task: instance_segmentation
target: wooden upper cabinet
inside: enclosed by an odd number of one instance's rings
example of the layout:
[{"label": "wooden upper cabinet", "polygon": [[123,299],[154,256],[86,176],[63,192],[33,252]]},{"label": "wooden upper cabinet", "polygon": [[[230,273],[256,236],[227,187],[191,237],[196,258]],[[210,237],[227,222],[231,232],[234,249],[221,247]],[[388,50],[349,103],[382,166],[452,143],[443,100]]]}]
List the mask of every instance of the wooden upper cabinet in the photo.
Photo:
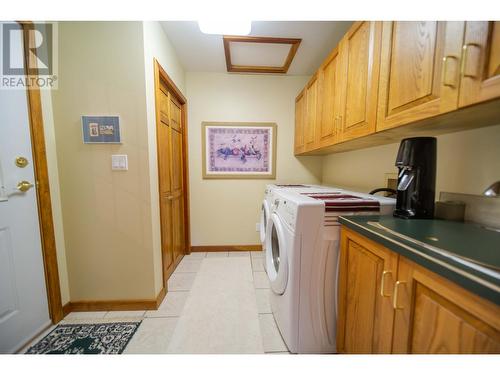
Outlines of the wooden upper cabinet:
[{"label": "wooden upper cabinet", "polygon": [[398,273],[398,284],[395,288],[394,308],[395,306],[393,353],[446,354],[500,353],[500,307],[478,297],[445,279],[404,258],[400,258]]},{"label": "wooden upper cabinet", "polygon": [[427,22],[407,21],[400,22],[383,22],[382,47],[380,68],[379,99],[377,125],[377,131],[398,126],[444,113],[456,109],[458,104],[459,79],[458,72],[460,64],[462,39],[464,22],[441,22],[431,21]]},{"label": "wooden upper cabinet", "polygon": [[305,93],[306,97],[306,113],[304,127],[304,141],[305,151],[309,151],[316,148],[316,137],[315,135],[318,125],[320,113],[320,86],[318,74],[315,74],[307,84]]},{"label": "wooden upper cabinet", "polygon": [[339,353],[355,353],[359,354],[378,353],[391,353],[393,320],[394,312],[392,305],[392,292],[397,271],[398,255],[344,227],[341,233],[341,246],[338,300],[339,300],[338,313],[337,344]]},{"label": "wooden upper cabinet", "polygon": [[321,114],[320,120],[317,125],[316,137],[319,147],[327,147],[340,141],[340,118],[343,114],[342,108],[345,104],[342,89],[343,76],[342,78],[343,65],[340,50],[340,46],[337,46],[330,54],[318,71],[321,87],[321,94],[320,98]]},{"label": "wooden upper cabinet", "polygon": [[304,125],[306,112],[305,107],[305,90],[303,90],[297,97],[295,101],[295,127],[294,148],[294,152],[296,155],[304,152]]},{"label": "wooden upper cabinet", "polygon": [[463,53],[461,71],[460,93],[459,106],[461,107],[495,98],[500,96],[500,21],[492,21],[490,22],[466,22],[463,49]]},{"label": "wooden upper cabinet", "polygon": [[342,93],[344,104],[339,119],[343,141],[370,134],[375,131],[379,72],[381,22],[364,22],[355,22],[341,42],[341,51],[344,61],[341,77],[344,76]]}]

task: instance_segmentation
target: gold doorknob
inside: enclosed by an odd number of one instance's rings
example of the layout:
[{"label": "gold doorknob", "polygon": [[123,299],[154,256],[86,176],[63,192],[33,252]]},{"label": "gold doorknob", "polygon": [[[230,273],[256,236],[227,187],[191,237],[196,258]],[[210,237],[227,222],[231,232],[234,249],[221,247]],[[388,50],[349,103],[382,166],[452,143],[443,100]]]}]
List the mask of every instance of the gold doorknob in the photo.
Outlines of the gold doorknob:
[{"label": "gold doorknob", "polygon": [[22,180],[24,181],[20,181],[17,185],[17,189],[22,192],[26,192],[27,191],[34,186],[33,184],[28,181]]}]

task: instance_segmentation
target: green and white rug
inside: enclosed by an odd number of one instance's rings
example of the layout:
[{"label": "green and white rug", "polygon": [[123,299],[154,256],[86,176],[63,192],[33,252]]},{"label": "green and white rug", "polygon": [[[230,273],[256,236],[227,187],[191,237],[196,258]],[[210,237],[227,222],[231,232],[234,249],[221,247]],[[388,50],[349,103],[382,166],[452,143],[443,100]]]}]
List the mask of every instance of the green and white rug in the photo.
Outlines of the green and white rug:
[{"label": "green and white rug", "polygon": [[26,354],[121,354],[135,333],[141,322],[115,322],[111,323],[85,324],[63,324],[59,325],[36,344],[28,349]]}]

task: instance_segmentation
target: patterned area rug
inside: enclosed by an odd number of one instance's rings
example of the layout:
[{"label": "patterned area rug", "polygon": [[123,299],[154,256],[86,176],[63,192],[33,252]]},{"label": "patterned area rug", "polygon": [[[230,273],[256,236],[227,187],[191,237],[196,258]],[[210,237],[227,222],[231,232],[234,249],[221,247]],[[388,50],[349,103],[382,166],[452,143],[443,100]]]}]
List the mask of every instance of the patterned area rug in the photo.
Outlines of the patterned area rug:
[{"label": "patterned area rug", "polygon": [[115,322],[111,323],[87,324],[63,324],[59,325],[36,344],[28,349],[26,354],[121,354],[141,323],[141,322]]}]

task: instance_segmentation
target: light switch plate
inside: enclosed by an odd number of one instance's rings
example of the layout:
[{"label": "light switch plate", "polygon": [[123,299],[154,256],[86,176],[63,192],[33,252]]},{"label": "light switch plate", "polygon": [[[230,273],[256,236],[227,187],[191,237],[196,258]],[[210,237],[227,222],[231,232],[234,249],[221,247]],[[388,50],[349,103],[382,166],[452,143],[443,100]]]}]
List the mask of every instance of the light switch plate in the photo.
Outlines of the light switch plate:
[{"label": "light switch plate", "polygon": [[256,232],[260,232],[260,223],[256,223]]},{"label": "light switch plate", "polygon": [[120,171],[128,170],[128,156],[126,155],[112,155],[112,170],[122,170]]}]

